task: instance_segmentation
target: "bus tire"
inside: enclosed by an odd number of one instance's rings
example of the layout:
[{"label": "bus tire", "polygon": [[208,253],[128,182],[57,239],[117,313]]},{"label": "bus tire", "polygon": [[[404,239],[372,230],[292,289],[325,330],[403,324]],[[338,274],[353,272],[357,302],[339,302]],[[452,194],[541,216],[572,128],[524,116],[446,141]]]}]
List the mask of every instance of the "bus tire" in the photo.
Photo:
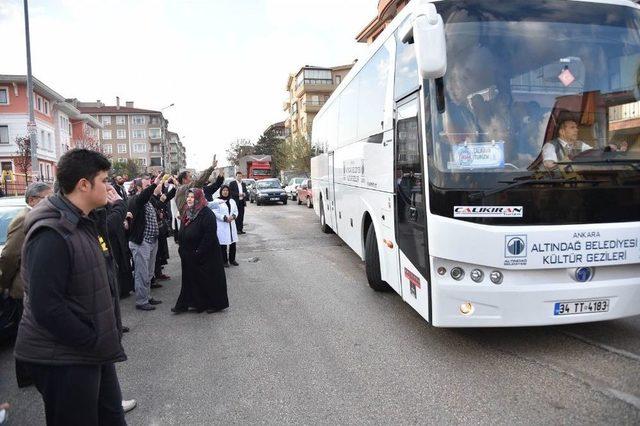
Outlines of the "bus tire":
[{"label": "bus tire", "polygon": [[368,229],[365,244],[365,269],[369,285],[374,291],[383,292],[389,291],[390,287],[386,282],[381,279],[380,262],[377,242],[376,239],[376,235],[373,224],[371,224]]},{"label": "bus tire", "polygon": [[323,202],[322,198],[320,198],[319,205],[320,215],[320,219],[321,231],[328,234],[332,232],[331,228],[327,225],[326,220],[326,218],[323,206]]},{"label": "bus tire", "polygon": [[312,208],[313,206],[312,199],[309,197],[307,197],[306,204],[308,208]]}]

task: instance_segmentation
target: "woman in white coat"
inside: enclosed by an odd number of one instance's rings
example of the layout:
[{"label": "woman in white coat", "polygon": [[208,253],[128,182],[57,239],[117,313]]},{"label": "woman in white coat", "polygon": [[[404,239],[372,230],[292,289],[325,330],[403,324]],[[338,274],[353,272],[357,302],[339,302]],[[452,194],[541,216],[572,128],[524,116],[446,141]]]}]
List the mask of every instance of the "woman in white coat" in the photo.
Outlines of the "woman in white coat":
[{"label": "woman in white coat", "polygon": [[224,266],[229,268],[229,264],[236,266],[240,265],[236,261],[236,243],[238,240],[236,225],[235,221],[238,215],[238,209],[236,203],[230,196],[230,189],[226,184],[220,188],[219,197],[213,201],[212,209],[217,219],[217,234],[223,256]]}]

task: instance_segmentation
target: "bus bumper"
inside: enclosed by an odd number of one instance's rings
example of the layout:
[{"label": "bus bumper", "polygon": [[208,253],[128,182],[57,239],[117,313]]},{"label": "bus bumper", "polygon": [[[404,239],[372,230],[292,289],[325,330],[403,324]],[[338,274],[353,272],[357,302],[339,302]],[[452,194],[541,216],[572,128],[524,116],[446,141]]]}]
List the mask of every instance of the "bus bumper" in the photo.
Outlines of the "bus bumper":
[{"label": "bus bumper", "polygon": [[[505,280],[500,284],[494,284],[485,276],[484,282],[476,283],[466,277],[459,281],[453,280],[449,274],[450,267],[443,277],[434,272],[431,291],[432,325],[440,327],[504,327],[556,325],[611,320],[640,314],[640,265],[605,266],[597,269],[593,280],[585,283],[575,282],[570,276],[571,271],[566,269],[523,271],[503,271]],[[607,310],[603,312],[589,312],[560,314],[559,304],[587,303],[590,301],[607,301]],[[474,266],[466,265],[469,272]]]}]

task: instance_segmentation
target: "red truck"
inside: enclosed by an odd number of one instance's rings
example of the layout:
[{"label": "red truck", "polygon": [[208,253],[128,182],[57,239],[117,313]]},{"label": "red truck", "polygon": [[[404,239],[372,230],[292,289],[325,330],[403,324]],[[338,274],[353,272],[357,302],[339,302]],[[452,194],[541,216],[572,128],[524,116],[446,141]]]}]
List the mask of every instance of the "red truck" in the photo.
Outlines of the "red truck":
[{"label": "red truck", "polygon": [[247,178],[258,180],[264,179],[272,177],[271,162],[271,155],[248,155],[239,159],[239,169],[245,176]]}]

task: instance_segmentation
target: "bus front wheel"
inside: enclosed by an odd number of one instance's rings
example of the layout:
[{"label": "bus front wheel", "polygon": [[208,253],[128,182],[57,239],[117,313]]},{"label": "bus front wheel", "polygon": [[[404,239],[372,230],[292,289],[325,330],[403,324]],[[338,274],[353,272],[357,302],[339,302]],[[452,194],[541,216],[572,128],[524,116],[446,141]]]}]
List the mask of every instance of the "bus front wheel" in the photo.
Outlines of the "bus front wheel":
[{"label": "bus front wheel", "polygon": [[390,287],[386,282],[381,279],[380,265],[380,261],[377,242],[376,239],[376,235],[373,224],[371,224],[368,229],[365,244],[365,269],[369,285],[373,290],[382,292],[390,290]]},{"label": "bus front wheel", "polygon": [[320,217],[321,231],[328,234],[332,232],[331,228],[327,225],[326,220],[325,212],[324,211],[323,200],[321,197],[319,203]]}]

